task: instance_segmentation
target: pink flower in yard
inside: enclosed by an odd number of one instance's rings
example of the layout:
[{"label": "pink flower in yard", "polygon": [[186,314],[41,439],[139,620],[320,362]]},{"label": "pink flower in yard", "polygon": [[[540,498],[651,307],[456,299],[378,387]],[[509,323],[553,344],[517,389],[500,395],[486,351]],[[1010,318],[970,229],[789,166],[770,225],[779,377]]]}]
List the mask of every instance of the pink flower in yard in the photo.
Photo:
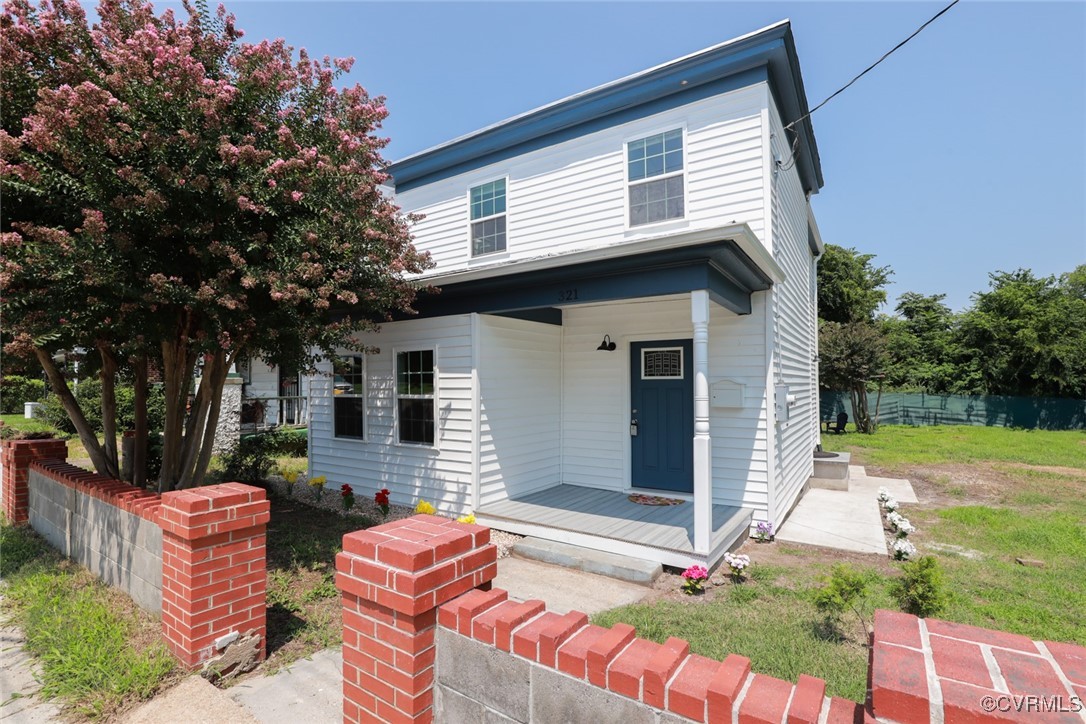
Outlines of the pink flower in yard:
[{"label": "pink flower in yard", "polygon": [[299,191],[294,191],[290,194],[293,201],[297,202],[301,200],[303,196],[303,193]]}]

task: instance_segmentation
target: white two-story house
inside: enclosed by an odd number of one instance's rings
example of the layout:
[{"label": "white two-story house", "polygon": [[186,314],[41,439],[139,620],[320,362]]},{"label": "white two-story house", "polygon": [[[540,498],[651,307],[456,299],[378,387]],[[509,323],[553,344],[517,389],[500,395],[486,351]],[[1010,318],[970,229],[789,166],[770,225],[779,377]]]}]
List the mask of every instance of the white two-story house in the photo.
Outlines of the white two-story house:
[{"label": "white two-story house", "polygon": [[387,323],[361,341],[380,351],[369,355],[346,354],[311,384],[310,464],[312,474],[355,486],[360,496],[388,486],[394,503],[432,502],[443,514],[473,513],[492,527],[663,562],[668,565],[715,564],[758,520],[781,524],[811,475],[818,434],[815,269],[822,245],[807,201],[823,182],[790,24],[781,23],[547,105],[399,161],[392,166],[395,198],[404,211],[424,214],[413,230],[416,247],[430,252],[437,265],[423,278],[442,292],[417,299],[418,317]]}]

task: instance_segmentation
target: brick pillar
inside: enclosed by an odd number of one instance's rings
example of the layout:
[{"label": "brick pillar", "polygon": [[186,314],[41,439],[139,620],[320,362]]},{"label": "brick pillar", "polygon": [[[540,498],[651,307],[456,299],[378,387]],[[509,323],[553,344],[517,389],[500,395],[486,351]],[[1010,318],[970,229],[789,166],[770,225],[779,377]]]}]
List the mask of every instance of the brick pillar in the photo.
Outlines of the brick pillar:
[{"label": "brick pillar", "polygon": [[266,584],[265,529],[270,517],[270,505],[263,490],[238,483],[227,484],[163,493],[158,521],[163,530],[162,619],[163,635],[174,654],[191,669],[208,661],[239,636],[252,640],[258,646],[257,661],[266,656]]},{"label": "brick pillar", "polygon": [[429,722],[433,719],[434,644],[438,607],[473,588],[488,588],[497,571],[497,549],[490,541],[490,529],[431,516],[420,515],[343,536],[344,551],[337,556],[337,583],[343,603],[343,658],[344,722],[355,723],[378,721]]},{"label": "brick pillar", "polygon": [[29,467],[31,462],[38,460],[55,460],[64,461],[68,458],[66,441],[51,439],[41,440],[3,440],[0,456],[3,512],[8,522],[15,525],[22,525],[28,523],[29,501]]}]

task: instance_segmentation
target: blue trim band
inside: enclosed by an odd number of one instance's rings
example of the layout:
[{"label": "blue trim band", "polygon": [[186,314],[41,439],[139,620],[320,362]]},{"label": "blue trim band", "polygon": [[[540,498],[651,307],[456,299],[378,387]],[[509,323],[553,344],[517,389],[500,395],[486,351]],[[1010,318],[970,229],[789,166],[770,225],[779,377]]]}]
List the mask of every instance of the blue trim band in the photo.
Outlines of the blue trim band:
[{"label": "blue trim band", "polygon": [[554,307],[684,293],[700,289],[708,290],[712,300],[739,315],[751,313],[751,292],[769,289],[770,281],[731,240],[648,253],[604,261],[588,262],[543,270],[508,274],[499,277],[444,285],[438,294],[420,293],[414,306],[419,314],[395,316],[397,320],[475,313],[501,314],[531,320],[530,311],[537,321],[553,320]]},{"label": "blue trim band", "polygon": [[[743,40],[722,46],[565,100],[483,130],[455,142],[412,156],[389,167],[398,191],[411,189],[515,156],[757,82],[768,81],[784,125],[806,114],[808,109],[792,32],[789,23],[780,24]],[[810,118],[795,125],[799,140],[797,164],[805,190],[815,192],[823,185],[820,163]]]}]

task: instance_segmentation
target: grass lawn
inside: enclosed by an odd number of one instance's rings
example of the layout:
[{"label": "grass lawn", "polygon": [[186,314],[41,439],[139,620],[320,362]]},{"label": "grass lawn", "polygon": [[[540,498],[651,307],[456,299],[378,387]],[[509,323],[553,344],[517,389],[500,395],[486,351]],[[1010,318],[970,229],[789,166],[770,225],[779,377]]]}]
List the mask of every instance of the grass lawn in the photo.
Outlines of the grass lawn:
[{"label": "grass lawn", "polygon": [[882,426],[875,435],[850,434],[839,436],[826,434],[822,439],[825,449],[850,451],[863,460],[863,464],[889,469],[929,464],[992,462],[1000,461],[1039,466],[1058,466],[1086,469],[1086,434],[1082,431],[1050,431],[971,426]]},{"label": "grass lawn", "polygon": [[[849,435],[822,439],[828,449],[852,451],[855,463],[912,481],[921,503],[900,509],[919,530],[910,537],[921,553],[935,556],[944,570],[949,598],[941,618],[1046,639],[1086,643],[1086,433],[1029,431],[974,427],[884,427],[874,436]],[[863,701],[868,652],[862,624],[846,617],[835,629],[827,626],[810,598],[834,563],[845,561],[868,574],[872,585],[867,607],[897,607],[889,594],[889,584],[899,573],[899,565],[883,558],[782,543],[761,545],[750,542],[742,550],[753,558],[752,580],[737,587],[714,575],[716,586],[697,599],[678,594],[679,576],[663,576],[653,601],[600,614],[594,619],[605,626],[622,621],[636,626],[640,635],[660,642],[673,635],[689,640],[694,651],[718,659],[732,652],[750,657],[754,670],[793,681],[803,672],[826,679],[829,694]],[[1044,567],[1019,565],[1016,558],[1040,561]]]},{"label": "grass lawn", "polygon": [[4,523],[0,527],[0,575],[4,582],[4,613],[22,628],[27,638],[26,648],[38,657],[41,667],[42,696],[58,699],[70,717],[109,718],[130,705],[149,698],[181,675],[162,640],[158,618],[138,608],[127,595],[102,584],[83,568],[64,559],[28,527],[15,528]]}]

